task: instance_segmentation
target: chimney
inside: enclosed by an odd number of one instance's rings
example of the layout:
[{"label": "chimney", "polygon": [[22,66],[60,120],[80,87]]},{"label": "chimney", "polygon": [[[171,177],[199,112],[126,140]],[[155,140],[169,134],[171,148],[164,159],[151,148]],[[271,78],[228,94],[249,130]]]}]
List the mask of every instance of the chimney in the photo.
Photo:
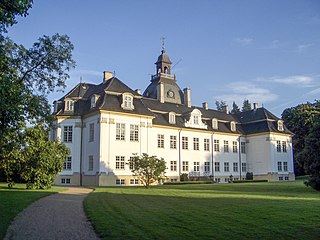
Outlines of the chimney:
[{"label": "chimney", "polygon": [[229,114],[229,108],[227,104],[226,106],[224,106],[222,107],[222,111],[228,114]]},{"label": "chimney", "polygon": [[103,80],[104,82],[112,78],[113,77],[113,73],[108,71],[104,71],[103,74]]},{"label": "chimney", "polygon": [[164,103],[164,86],[163,82],[160,82],[158,86],[156,87],[158,87],[157,91],[158,95],[158,100],[162,103]]},{"label": "chimney", "polygon": [[253,109],[256,110],[258,109],[258,103],[253,103]]},{"label": "chimney", "polygon": [[202,105],[205,110],[208,110],[208,103],[207,102],[203,102]]},{"label": "chimney", "polygon": [[184,91],[184,103],[189,109],[191,106],[191,98],[190,94],[191,96],[191,91],[189,87],[187,88],[186,88],[182,91]]},{"label": "chimney", "polygon": [[141,95],[141,89],[137,89],[134,91]]}]

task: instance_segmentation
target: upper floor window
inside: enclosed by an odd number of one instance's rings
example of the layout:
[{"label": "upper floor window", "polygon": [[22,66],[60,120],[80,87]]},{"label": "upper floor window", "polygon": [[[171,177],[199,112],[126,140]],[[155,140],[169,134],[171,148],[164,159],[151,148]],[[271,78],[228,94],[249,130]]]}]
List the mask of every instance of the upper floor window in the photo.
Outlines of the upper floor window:
[{"label": "upper floor window", "polygon": [[162,134],[158,134],[158,141],[157,142],[158,148],[164,148],[164,135]]},{"label": "upper floor window", "polygon": [[214,129],[218,129],[218,121],[215,117],[213,120],[212,118],[212,128]]},{"label": "upper floor window", "polygon": [[71,170],[72,168],[72,157],[70,156],[68,156],[64,163],[63,169],[66,170]]},{"label": "upper floor window", "polygon": [[116,140],[125,140],[125,124],[123,123],[116,123]]},{"label": "upper floor window", "polygon": [[72,141],[73,131],[73,127],[71,126],[64,126],[63,131],[63,142],[66,142],[71,143]]},{"label": "upper floor window", "polygon": [[74,101],[72,100],[65,100],[65,111],[74,111]]},{"label": "upper floor window", "polygon": [[94,123],[90,123],[89,128],[89,142],[93,142],[94,140]]},{"label": "upper floor window", "polygon": [[199,125],[199,116],[195,115],[194,117],[193,115],[193,124],[195,125]]},{"label": "upper floor window", "polygon": [[278,123],[278,131],[284,131],[283,121],[279,120]]},{"label": "upper floor window", "polygon": [[175,114],[176,113],[170,112],[169,115],[169,123],[171,124],[175,124],[176,123]]},{"label": "upper floor window", "polygon": [[133,101],[133,97],[132,95],[128,93],[124,93],[122,96],[122,103],[121,107],[124,109],[129,110],[133,110],[134,108]]},{"label": "upper floor window", "polygon": [[236,123],[232,121],[230,124],[231,131],[236,131]]},{"label": "upper floor window", "polygon": [[130,141],[137,141],[135,142],[139,141],[139,127],[140,126],[136,125],[131,124],[130,127]]}]

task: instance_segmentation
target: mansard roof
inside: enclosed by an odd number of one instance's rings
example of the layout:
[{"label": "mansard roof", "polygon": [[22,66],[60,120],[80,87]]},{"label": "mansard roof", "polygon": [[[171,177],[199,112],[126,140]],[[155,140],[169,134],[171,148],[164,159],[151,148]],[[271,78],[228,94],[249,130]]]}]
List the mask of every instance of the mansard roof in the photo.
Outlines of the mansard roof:
[{"label": "mansard roof", "polygon": [[[194,109],[198,109],[201,113],[202,122],[207,125],[207,129],[200,130],[215,132],[228,133],[245,134],[243,135],[270,132],[274,132],[292,134],[285,126],[282,132],[278,131],[277,124],[280,119],[264,108],[260,108],[235,114],[230,114],[221,111],[194,106],[188,107],[184,104],[168,103],[170,102],[161,103],[156,99],[144,97],[133,90],[117,78],[114,77],[98,85],[84,83],[80,83],[62,98],[60,99],[56,116],[71,116],[69,115],[81,116],[101,110],[143,115],[153,117],[153,124],[169,126],[173,126],[181,128],[194,128],[185,126],[186,121],[189,121],[190,115]],[[121,107],[123,93],[129,93],[133,95],[133,100],[134,110],[126,110]],[[63,99],[73,99],[75,102],[73,112],[65,112]],[[168,113],[173,111],[176,115],[176,124],[169,123]],[[91,108],[90,99],[94,94],[98,96],[95,107]],[[212,129],[212,118],[218,119],[218,129]],[[237,123],[236,132],[231,131],[229,123],[233,121]]]}]

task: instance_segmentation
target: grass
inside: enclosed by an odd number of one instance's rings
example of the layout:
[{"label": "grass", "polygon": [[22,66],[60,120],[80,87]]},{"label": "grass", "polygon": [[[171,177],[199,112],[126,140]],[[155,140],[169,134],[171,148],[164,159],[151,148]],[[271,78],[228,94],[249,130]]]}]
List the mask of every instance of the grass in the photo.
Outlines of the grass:
[{"label": "grass", "polygon": [[6,231],[12,221],[16,215],[33,202],[45,196],[58,192],[62,191],[64,189],[55,187],[48,190],[27,190],[25,184],[15,184],[12,189],[7,188],[7,183],[0,183],[0,239],[3,239],[6,233]]},{"label": "grass", "polygon": [[231,239],[320,239],[320,193],[304,186],[302,181],[294,182],[266,183],[220,184],[188,185],[176,185],[156,187],[149,189],[130,187],[99,187],[85,199],[84,207],[87,215],[92,222],[97,233],[104,239]]}]

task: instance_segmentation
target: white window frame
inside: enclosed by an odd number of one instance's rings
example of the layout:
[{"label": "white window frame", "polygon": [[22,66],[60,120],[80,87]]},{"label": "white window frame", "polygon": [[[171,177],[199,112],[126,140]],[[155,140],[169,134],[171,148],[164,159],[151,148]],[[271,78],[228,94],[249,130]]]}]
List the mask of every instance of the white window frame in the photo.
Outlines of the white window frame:
[{"label": "white window frame", "polygon": [[241,146],[241,154],[246,154],[246,143],[245,142],[241,142],[240,146],[241,144],[240,148]]},{"label": "white window frame", "polygon": [[238,142],[237,141],[233,141],[233,153],[238,153]]},{"label": "white window frame", "polygon": [[217,118],[213,118],[212,121],[212,128],[214,129],[218,129],[218,119]]},{"label": "white window frame", "polygon": [[238,163],[237,162],[233,162],[233,172],[238,172]]},{"label": "white window frame", "polygon": [[182,139],[182,149],[184,150],[188,150],[188,137],[183,136]]},{"label": "white window frame", "polygon": [[126,127],[125,123],[116,123],[116,140],[125,141],[125,125]]},{"label": "white window frame", "polygon": [[204,172],[208,173],[209,171],[210,173],[210,162],[204,162]]},{"label": "white window frame", "polygon": [[229,162],[224,162],[224,172],[230,172],[230,169]]},{"label": "white window frame", "polygon": [[220,152],[220,141],[218,139],[214,139],[214,151],[216,152]]},{"label": "white window frame", "polygon": [[210,139],[206,138],[204,140],[204,151],[210,151]]},{"label": "white window frame", "polygon": [[276,148],[277,152],[281,152],[281,147],[282,149],[281,143],[280,139],[279,141],[278,139],[276,142]]},{"label": "white window frame", "polygon": [[288,162],[284,161],[286,162],[283,162],[283,170],[284,172],[288,172]]},{"label": "white window frame", "polygon": [[194,172],[200,172],[200,162],[194,162]]},{"label": "white window frame", "polygon": [[170,149],[176,149],[177,147],[177,137],[175,135],[171,135],[170,138]]},{"label": "white window frame", "polygon": [[193,150],[199,150],[199,138],[193,138]]},{"label": "white window frame", "polygon": [[64,126],[63,129],[63,142],[68,143],[72,143],[73,137],[73,126]]},{"label": "white window frame", "polygon": [[220,162],[215,162],[215,172],[220,172]]},{"label": "white window frame", "polygon": [[130,141],[137,142],[139,142],[139,125],[134,124],[130,124]]},{"label": "white window frame", "polygon": [[236,130],[236,122],[232,121],[231,120],[230,127],[231,131],[235,132]]},{"label": "white window frame", "polygon": [[243,166],[241,166],[242,168],[242,172],[247,172],[247,164],[245,163],[240,164]]},{"label": "white window frame", "polygon": [[169,123],[172,124],[176,124],[176,116],[174,112],[170,112],[169,115]]},{"label": "white window frame", "polygon": [[188,163],[190,162],[186,161],[182,161],[182,171],[184,172],[188,172],[189,170],[189,164]]},{"label": "white window frame", "polygon": [[70,156],[68,156],[66,160],[65,159],[63,169],[67,171],[73,170],[72,169],[72,157]]},{"label": "white window frame", "polygon": [[170,171],[175,172],[177,171],[177,161],[170,161]]},{"label": "white window frame", "polygon": [[158,148],[164,148],[164,134],[158,134],[157,140],[157,144]]},{"label": "white window frame", "polygon": [[116,164],[115,169],[120,170],[125,170],[125,156],[116,156],[116,160],[115,162]]},{"label": "white window frame", "polygon": [[282,141],[282,152],[286,153],[287,151],[287,142],[286,141]]},{"label": "white window frame", "polygon": [[278,120],[277,125],[278,131],[284,131],[284,127],[283,122],[284,121]]},{"label": "white window frame", "polygon": [[279,162],[278,160],[277,165],[278,172],[282,172],[283,170],[282,166],[282,162],[280,160]]},{"label": "white window frame", "polygon": [[74,111],[74,101],[69,99],[65,100],[65,111]]},{"label": "white window frame", "polygon": [[134,108],[133,99],[133,95],[129,93],[123,93],[122,96],[122,102],[121,107],[126,110],[133,110]]},{"label": "white window frame", "polygon": [[224,140],[224,152],[227,153],[229,152],[229,141],[228,140]]}]

